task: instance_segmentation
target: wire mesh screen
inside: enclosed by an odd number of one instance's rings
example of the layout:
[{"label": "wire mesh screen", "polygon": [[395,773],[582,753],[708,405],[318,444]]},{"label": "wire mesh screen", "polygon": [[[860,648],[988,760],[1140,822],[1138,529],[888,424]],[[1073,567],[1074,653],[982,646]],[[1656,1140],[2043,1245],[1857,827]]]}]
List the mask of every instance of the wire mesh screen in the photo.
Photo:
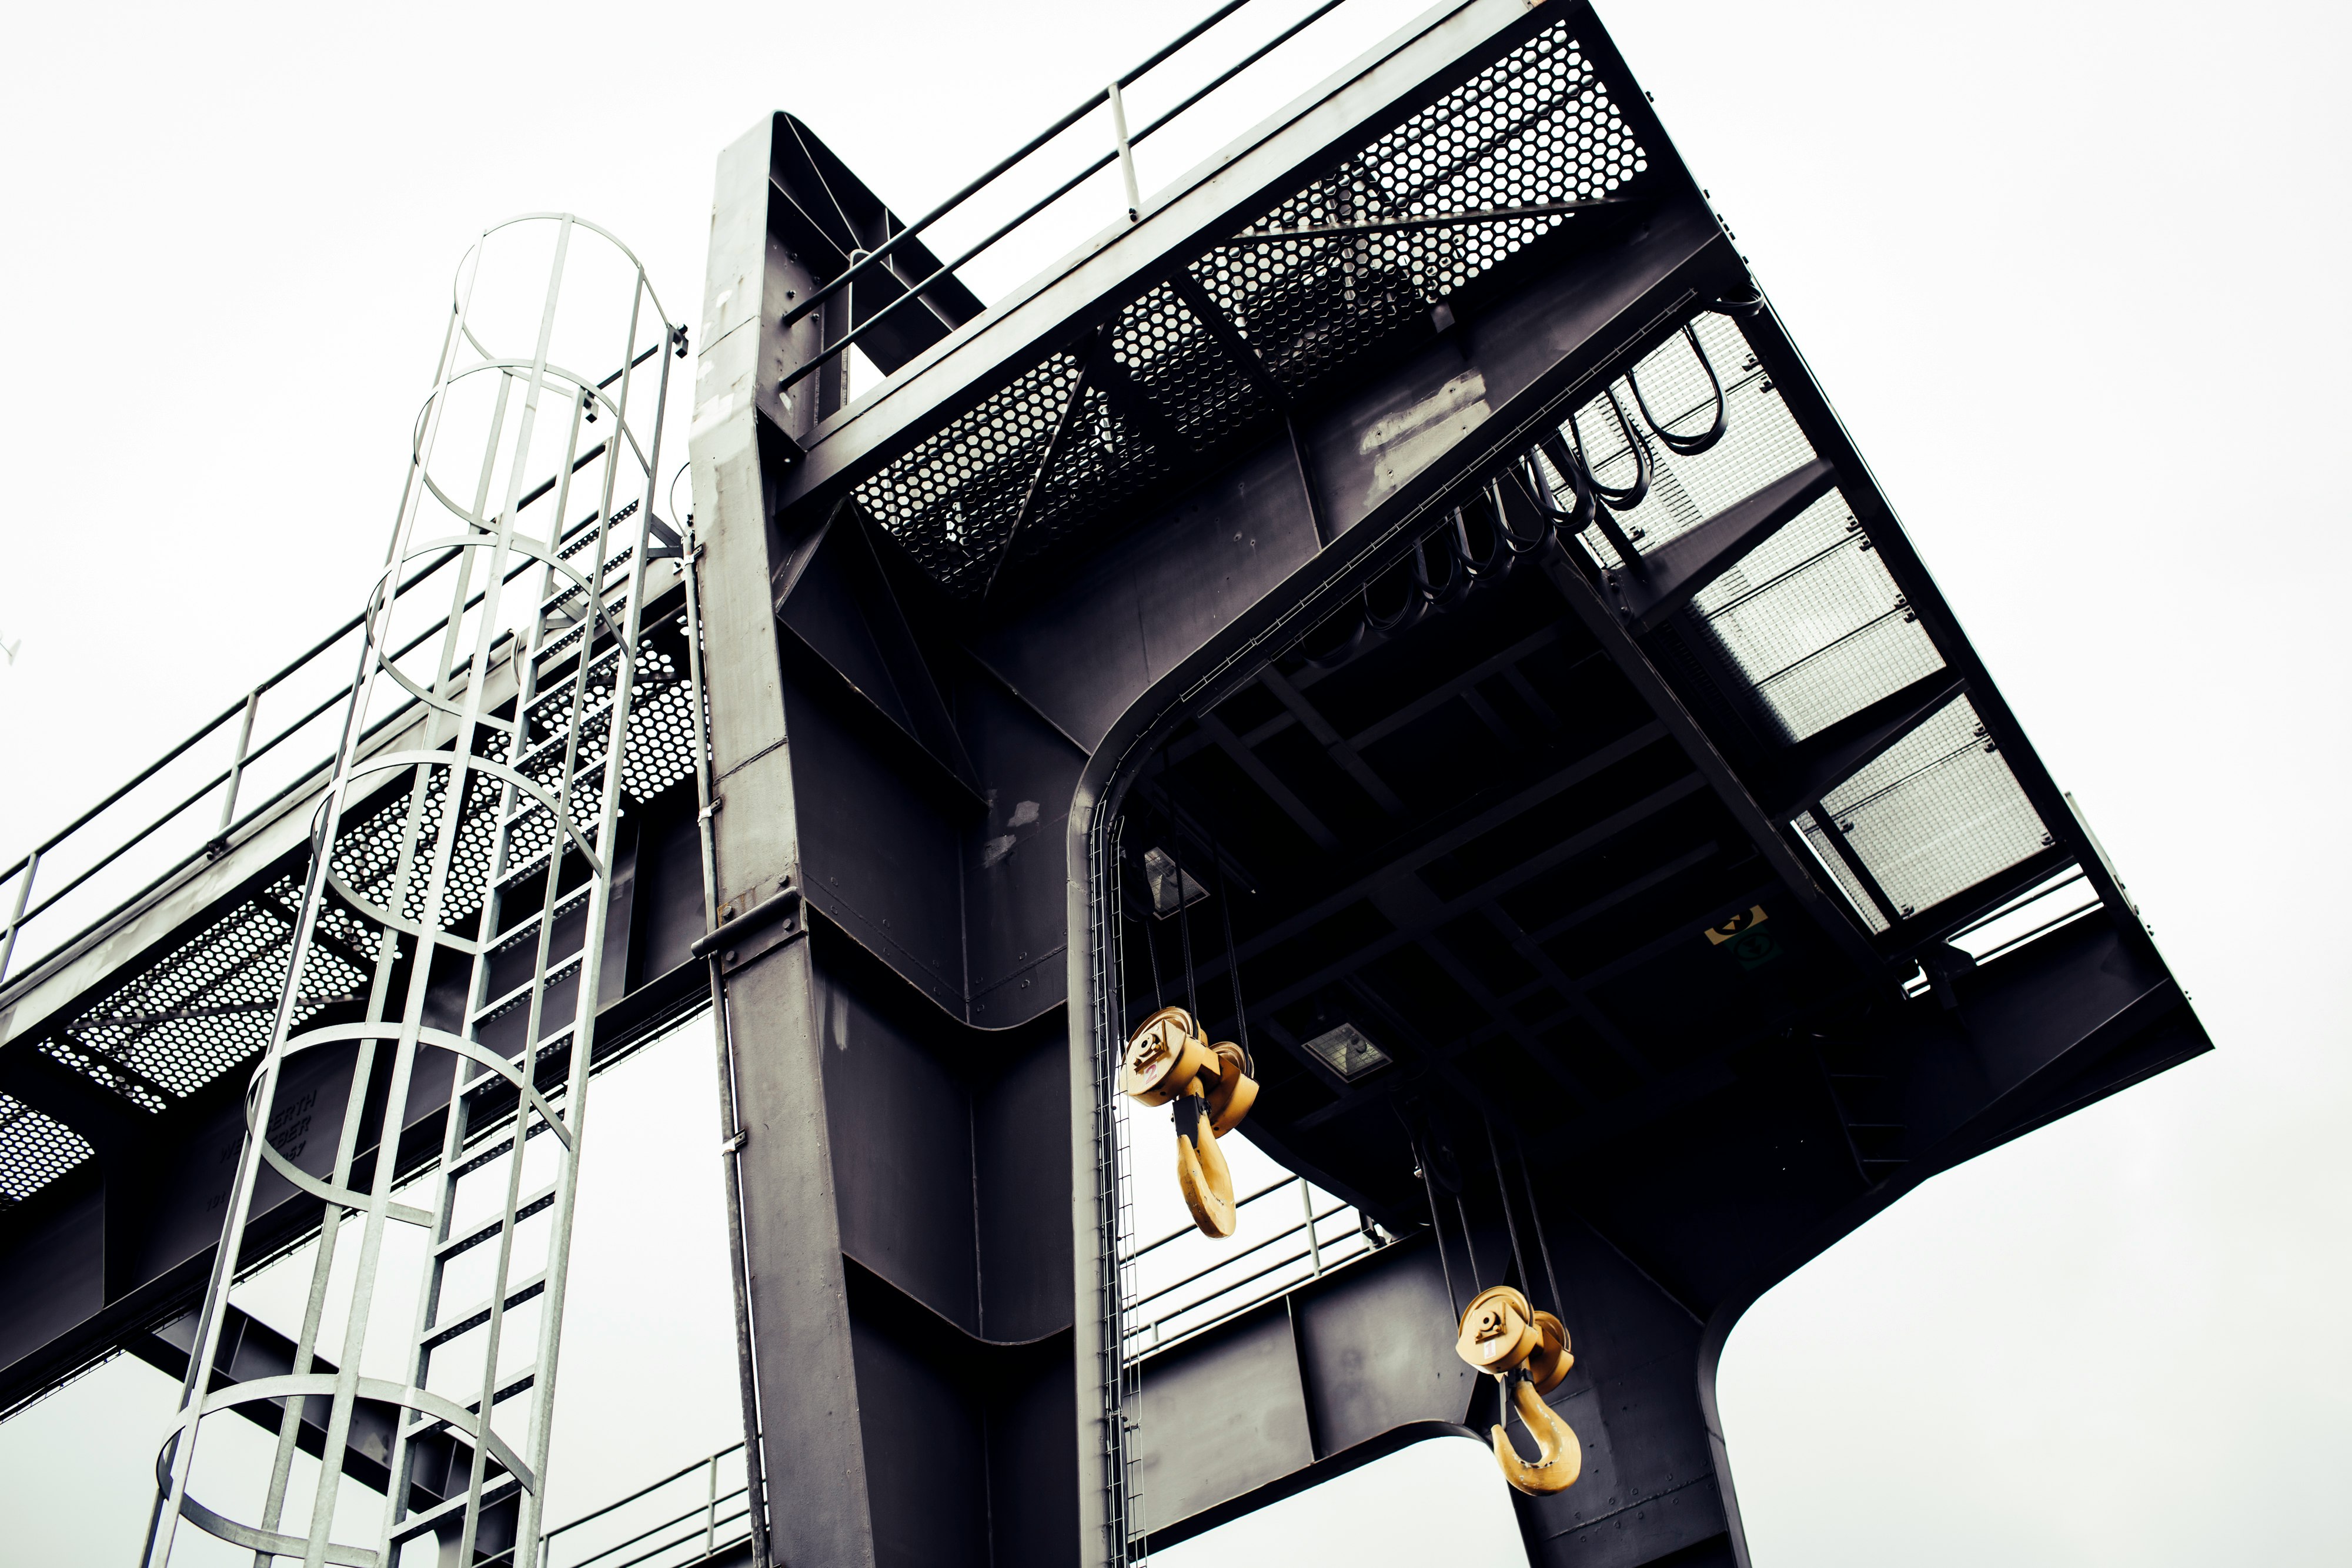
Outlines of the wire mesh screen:
[{"label": "wire mesh screen", "polygon": [[1822,866],[1872,934],[1881,934],[1891,928],[1892,921],[1881,909],[1876,899],[1846,862],[1831,835],[1836,830],[1809,810],[1796,817],[1794,824],[1818,863]]},{"label": "wire mesh screen", "polygon": [[[1612,509],[1630,542],[1646,555],[1813,459],[1815,453],[1731,318],[1708,311],[1691,319],[1704,362],[1681,333],[1675,334],[1574,410],[1566,424],[1597,484],[1622,491],[1633,487],[1645,456],[1653,479],[1641,503]],[[1722,384],[1724,434],[1711,448],[1692,456],[1671,453],[1644,422],[1643,405],[1656,416],[1657,425],[1678,435],[1701,434],[1718,413],[1711,373]],[[1598,562],[1613,570],[1626,564],[1597,526],[1578,536]]]},{"label": "wire mesh screen", "polygon": [[1908,917],[2028,859],[2054,841],[1970,703],[1964,695],[1948,706],[1822,799],[1831,822],[1811,824],[1809,834],[1837,831],[1901,916]]},{"label": "wire mesh screen", "polygon": [[1943,666],[1943,662],[1840,492],[1832,489],[1696,596],[1695,603],[1743,678],[1780,728],[1783,742],[1797,742]]}]

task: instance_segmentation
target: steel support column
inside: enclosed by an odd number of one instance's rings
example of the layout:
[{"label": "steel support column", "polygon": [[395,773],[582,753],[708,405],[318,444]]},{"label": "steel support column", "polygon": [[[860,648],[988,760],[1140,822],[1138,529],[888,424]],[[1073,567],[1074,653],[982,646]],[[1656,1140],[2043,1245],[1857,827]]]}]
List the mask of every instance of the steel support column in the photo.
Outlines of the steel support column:
[{"label": "steel support column", "polygon": [[[729,1039],[744,1119],[738,1161],[759,1409],[759,1431],[773,1556],[798,1568],[859,1568],[875,1561],[809,946],[799,921],[770,923],[755,936],[762,951],[721,948]],[[758,398],[762,341],[785,308],[786,277],[810,281],[772,248],[767,219],[772,129],[764,121],[721,156],[716,191],[691,453],[709,707],[717,895],[722,924],[798,883],[800,843],[771,583],[784,559],[769,522]]]}]

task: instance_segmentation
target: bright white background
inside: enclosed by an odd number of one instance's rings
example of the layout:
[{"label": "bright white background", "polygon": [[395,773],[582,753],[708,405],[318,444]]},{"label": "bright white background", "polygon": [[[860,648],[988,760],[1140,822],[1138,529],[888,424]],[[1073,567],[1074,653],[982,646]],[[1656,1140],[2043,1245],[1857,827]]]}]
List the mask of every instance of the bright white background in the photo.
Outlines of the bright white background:
[{"label": "bright white background", "polygon": [[[2352,1202],[2342,946],[2347,725],[2336,592],[2352,556],[2338,462],[2346,415],[2346,15],[2326,5],[1617,4],[1603,12],[2053,770],[2084,801],[2221,1051],[1936,1182],[1765,1299],[1732,1340],[1723,1370],[1724,1414],[1759,1565],[2311,1563],[2352,1555],[2336,1490],[2352,1467],[2352,1389],[2340,1334]],[[474,225],[522,208],[571,207],[628,236],[679,319],[696,320],[713,156],[770,109],[794,108],[901,211],[921,208],[1189,19],[1194,9],[1134,4],[646,5],[61,6],[11,14],[0,280],[16,359],[0,391],[11,495],[0,516],[0,639],[24,647],[0,672],[0,857],[11,856],[352,609],[382,551],[451,266]],[[164,1410],[110,1369],[0,1430],[0,1532],[16,1554],[77,1508],[104,1511],[107,1528],[24,1561],[122,1563],[139,1527],[119,1517]],[[679,1163],[686,1203],[709,1174],[697,1133]],[[616,1331],[583,1292],[578,1333]]]}]

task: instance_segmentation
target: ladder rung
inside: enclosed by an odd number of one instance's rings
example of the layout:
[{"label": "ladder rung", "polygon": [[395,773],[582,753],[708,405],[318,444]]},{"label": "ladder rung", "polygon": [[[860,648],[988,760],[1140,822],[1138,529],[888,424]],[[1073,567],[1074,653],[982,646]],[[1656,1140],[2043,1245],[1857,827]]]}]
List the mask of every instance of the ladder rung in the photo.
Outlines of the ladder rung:
[{"label": "ladder rung", "polygon": [[[430,1531],[447,1520],[462,1515],[469,1499],[462,1492],[422,1512],[412,1514],[396,1526],[392,1536],[392,1543],[395,1548]],[[510,1475],[502,1475],[485,1484],[481,1499],[484,1509],[502,1500],[520,1486],[519,1479]]]},{"label": "ladder rung", "polygon": [[[444,1326],[431,1330],[419,1343],[419,1349],[433,1350],[488,1322],[491,1315],[491,1304],[486,1300],[460,1318]],[[546,1276],[543,1270],[516,1284],[505,1296],[503,1310],[511,1310],[538,1296],[545,1289]]]},{"label": "ladder rung", "polygon": [[[537,1369],[535,1364],[512,1375],[494,1390],[491,1401],[493,1406],[531,1386],[535,1383]],[[412,1416],[403,1435],[411,1437],[447,1425],[443,1417],[427,1414]],[[479,1401],[472,1401],[460,1406],[469,1416],[479,1416]]]},{"label": "ladder rung", "polygon": [[[436,1249],[436,1260],[444,1261],[497,1236],[505,1223],[503,1218],[491,1220],[463,1236],[440,1244]],[[555,1193],[555,1184],[551,1184],[517,1207],[513,1218],[517,1224],[551,1206]]]}]

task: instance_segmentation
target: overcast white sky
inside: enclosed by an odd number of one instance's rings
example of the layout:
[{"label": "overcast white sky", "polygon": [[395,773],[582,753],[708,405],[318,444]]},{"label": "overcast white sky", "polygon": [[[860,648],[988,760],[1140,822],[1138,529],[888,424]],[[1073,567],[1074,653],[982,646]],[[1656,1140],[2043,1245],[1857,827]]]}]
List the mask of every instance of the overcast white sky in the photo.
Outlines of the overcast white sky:
[{"label": "overcast white sky", "polygon": [[[2339,471],[2347,413],[2345,10],[2323,5],[1616,4],[1601,10],[1684,154],[1713,194],[2053,771],[2082,799],[2221,1050],[1930,1185],[1764,1300],[1733,1338],[1723,1369],[1724,1414],[1759,1567],[2343,1561],[2352,1551],[2336,1490],[2352,1468],[2352,1382],[2341,1333],[2352,1207],[2342,902],[2347,726],[2335,592],[2352,557]],[[716,152],[772,108],[793,108],[901,211],[922,207],[1188,21],[1195,8],[1132,4],[642,5],[30,6],[11,14],[0,279],[20,358],[0,390],[15,497],[0,520],[0,857],[11,856],[350,612],[381,555],[455,257],[479,225],[521,209],[574,209],[631,240],[676,319],[695,320]],[[123,1490],[164,1411],[110,1373],[0,1430],[0,1524],[8,1534]],[[39,1560],[121,1562],[135,1548],[90,1543]]]}]

